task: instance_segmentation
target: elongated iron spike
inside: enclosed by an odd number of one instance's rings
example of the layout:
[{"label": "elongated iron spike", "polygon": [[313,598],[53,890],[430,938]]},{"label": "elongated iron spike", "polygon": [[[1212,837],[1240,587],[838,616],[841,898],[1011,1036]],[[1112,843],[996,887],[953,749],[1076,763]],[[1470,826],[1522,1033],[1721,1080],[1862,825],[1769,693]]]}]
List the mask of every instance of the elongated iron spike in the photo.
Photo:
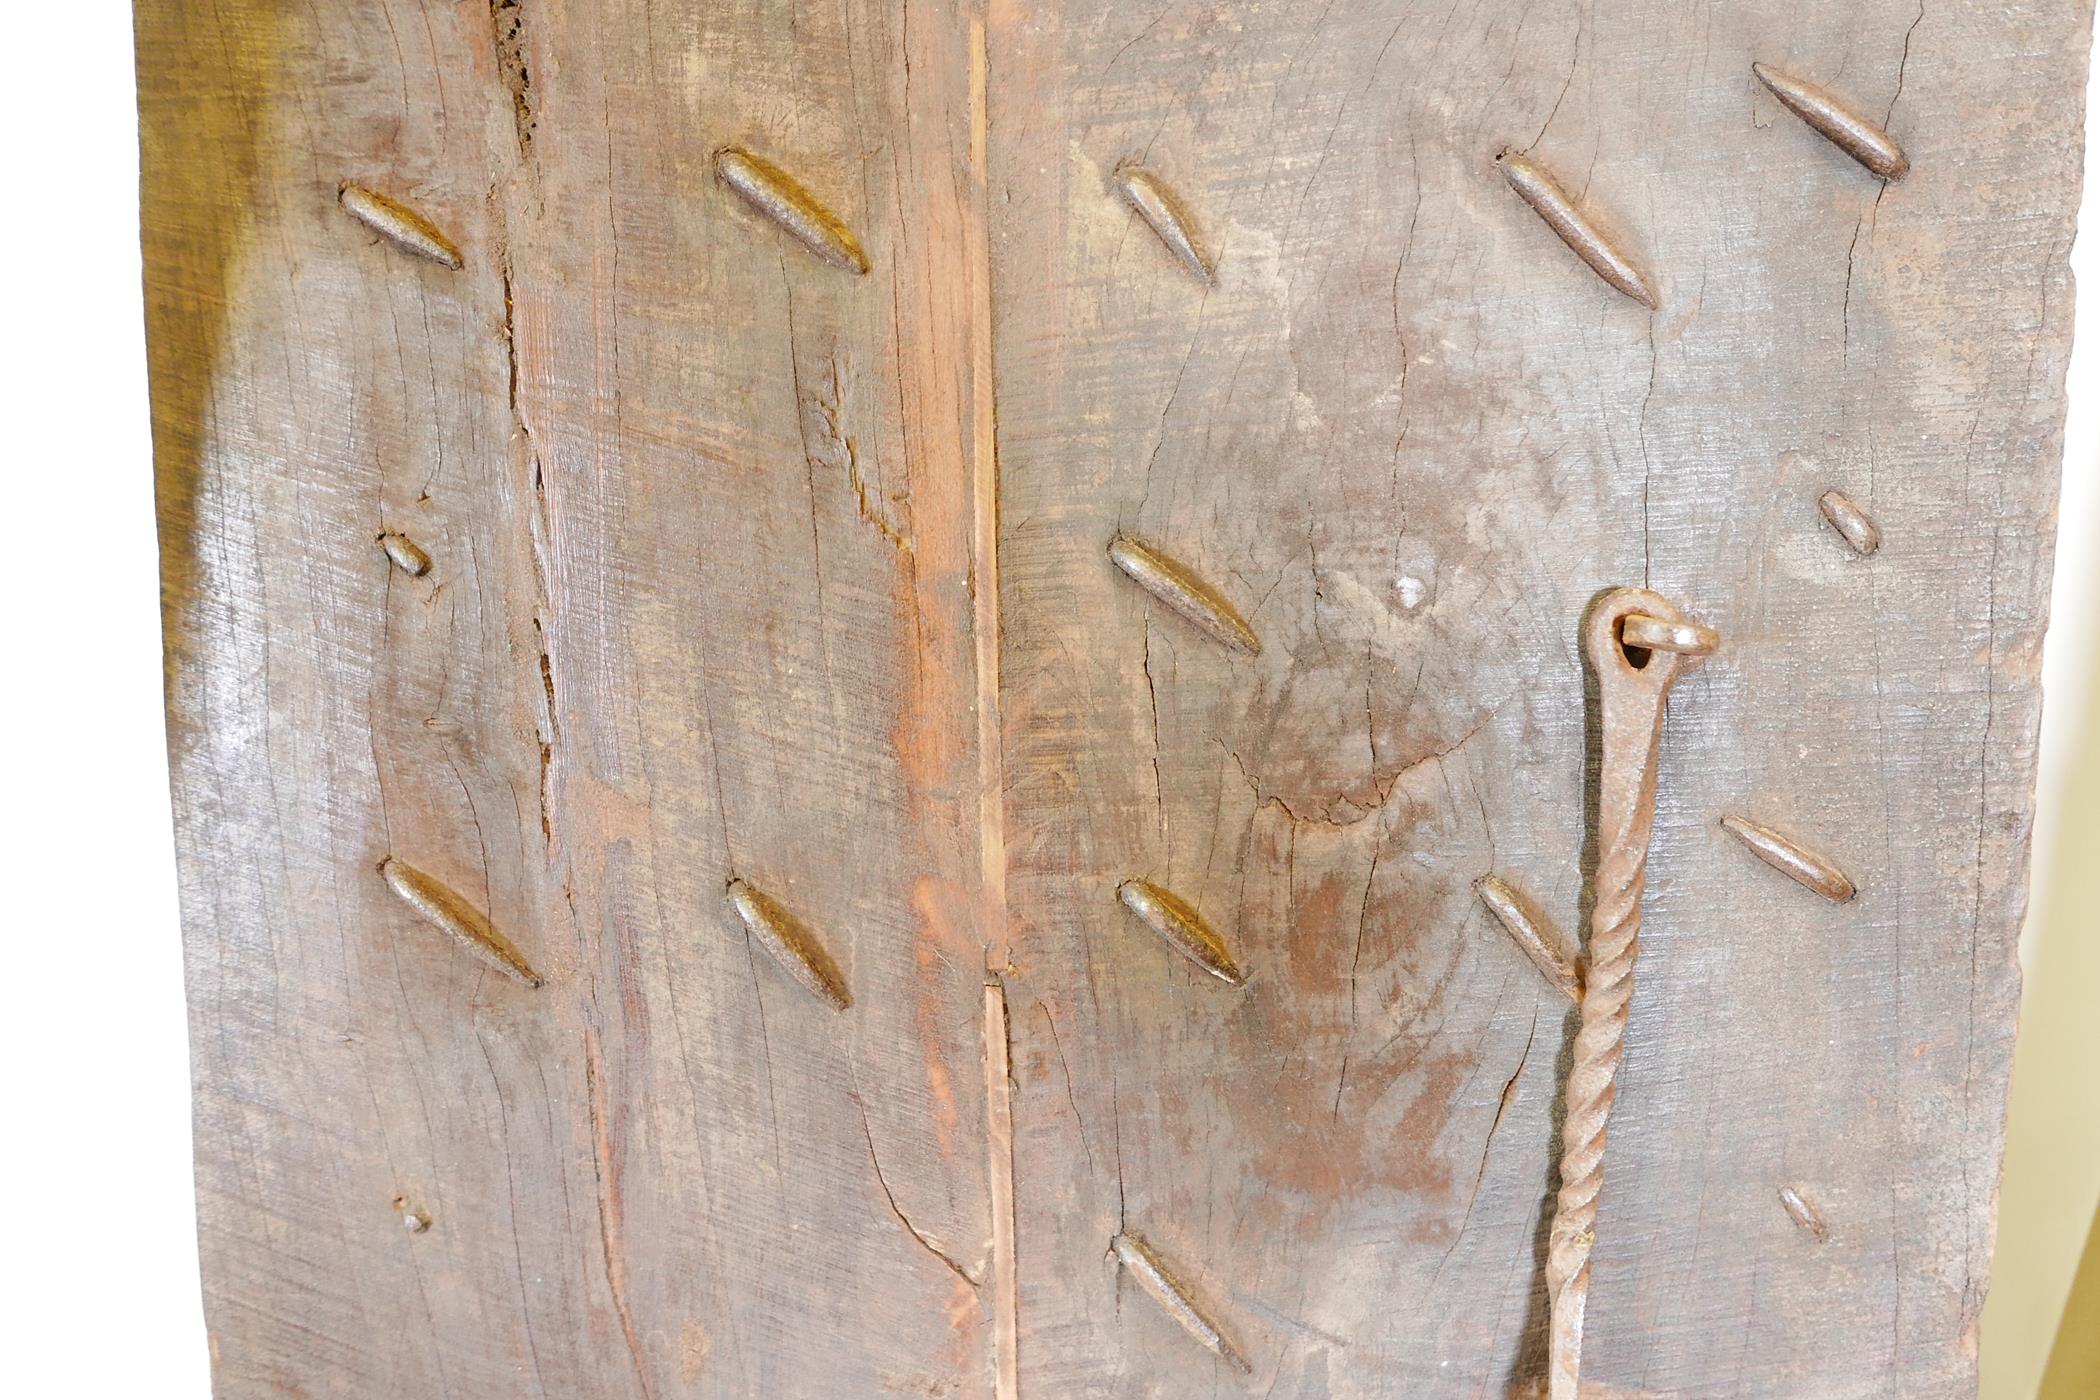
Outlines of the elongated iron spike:
[{"label": "elongated iron spike", "polygon": [[458,271],[464,266],[463,257],[456,245],[421,213],[388,197],[352,183],[345,182],[339,186],[339,203],[348,214],[405,252]]},{"label": "elongated iron spike", "polygon": [[1261,640],[1228,600],[1186,565],[1139,540],[1118,533],[1109,543],[1108,555],[1124,574],[1162,603],[1225,646],[1249,655],[1260,654]]},{"label": "elongated iron spike", "polygon": [[1479,878],[1474,887],[1478,896],[1536,968],[1572,1001],[1579,1005],[1581,998],[1580,981],[1572,964],[1555,937],[1551,937],[1529,906],[1506,881],[1492,874]]},{"label": "elongated iron spike", "polygon": [[767,217],[824,262],[859,276],[868,272],[869,261],[851,230],[797,181],[773,162],[741,150],[729,147],[717,153],[715,164],[718,177],[753,209]]},{"label": "elongated iron spike", "polygon": [[835,1009],[843,1011],[852,1005],[851,995],[840,973],[822,947],[800,922],[773,898],[738,878],[727,885],[727,896],[750,935],[797,983]]},{"label": "elongated iron spike", "polygon": [[1762,860],[1798,883],[1835,903],[1845,903],[1854,898],[1858,890],[1851,878],[1829,860],[1803,847],[1788,837],[1764,825],[1731,814],[1722,816],[1721,825]]},{"label": "elongated iron spike", "polygon": [[1828,1233],[1828,1227],[1820,1211],[1794,1187],[1790,1185],[1781,1188],[1778,1194],[1784,1210],[1798,1227],[1819,1241],[1826,1240]]},{"label": "elongated iron spike", "polygon": [[1872,556],[1880,548],[1881,536],[1876,524],[1857,503],[1836,490],[1829,490],[1819,498],[1819,507],[1824,517],[1855,552],[1862,557]]},{"label": "elongated iron spike", "polygon": [[1213,284],[1215,273],[1194,232],[1193,224],[1182,202],[1154,173],[1139,166],[1127,164],[1118,168],[1115,179],[1117,187],[1125,199],[1173,254],[1205,285]]},{"label": "elongated iron spike", "polygon": [[1783,106],[1874,174],[1888,181],[1900,180],[1909,170],[1909,160],[1899,144],[1879,125],[1827,89],[1815,83],[1779,71],[1761,62],[1752,64],[1753,73]]},{"label": "elongated iron spike", "polygon": [[1512,149],[1496,157],[1511,188],[1523,198],[1566,245],[1612,287],[1654,311],[1660,303],[1647,277],[1541,164]]},{"label": "elongated iron spike", "polygon": [[1143,1237],[1127,1229],[1113,1238],[1112,1249],[1123,1266],[1179,1325],[1196,1340],[1242,1374],[1251,1374],[1251,1364],[1162,1260]]},{"label": "elongated iron spike", "polygon": [[421,546],[407,536],[390,531],[380,535],[381,548],[393,564],[412,577],[420,577],[428,573],[432,565],[431,557]]},{"label": "elongated iron spike", "polygon": [[379,866],[380,873],[392,892],[432,926],[448,934],[464,949],[483,964],[528,987],[539,988],[544,981],[508,942],[496,933],[482,913],[437,880],[389,855]]},{"label": "elongated iron spike", "polygon": [[1118,900],[1136,917],[1182,955],[1213,976],[1233,986],[1242,986],[1247,978],[1216,933],[1208,925],[1194,907],[1170,892],[1149,882],[1135,879],[1124,882],[1118,889]]}]

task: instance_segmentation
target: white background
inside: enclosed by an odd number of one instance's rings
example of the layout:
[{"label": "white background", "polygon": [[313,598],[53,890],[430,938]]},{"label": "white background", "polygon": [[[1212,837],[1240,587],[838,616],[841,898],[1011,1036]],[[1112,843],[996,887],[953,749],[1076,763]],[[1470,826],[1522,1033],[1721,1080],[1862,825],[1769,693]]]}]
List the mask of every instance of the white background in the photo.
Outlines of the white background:
[{"label": "white background", "polygon": [[[204,1397],[208,1392],[191,1189],[186,1031],[166,781],[157,570],[137,232],[137,139],[128,4],[11,4],[0,93],[3,342],[0,346],[0,556],[8,585],[0,760],[0,1064],[5,1064],[4,1305],[0,1311],[0,1391],[25,1396]],[[2100,1016],[2085,1014],[2084,1065],[2030,1069],[2024,1028],[2020,1074],[2039,1087],[2017,1099],[2010,1177],[2044,1227],[2007,1228],[2001,1262],[2019,1259],[2019,1277],[2001,1276],[1984,1329],[1987,1395],[2029,1397],[2053,1324],[2100,1190],[2100,1151],[2100,1112],[2091,1072],[2100,1059]],[[2039,860],[2048,862],[2093,663],[2100,562],[2100,315],[2082,303],[2047,688]],[[2092,917],[2057,911],[2047,937],[2097,936]],[[2087,239],[2073,257],[2084,284],[2100,288],[2100,259]],[[2022,1170],[2025,1139],[2038,1138],[2045,1167]],[[2089,154],[2087,217],[2096,207]],[[2009,1310],[2027,1325],[1998,1325]]]}]

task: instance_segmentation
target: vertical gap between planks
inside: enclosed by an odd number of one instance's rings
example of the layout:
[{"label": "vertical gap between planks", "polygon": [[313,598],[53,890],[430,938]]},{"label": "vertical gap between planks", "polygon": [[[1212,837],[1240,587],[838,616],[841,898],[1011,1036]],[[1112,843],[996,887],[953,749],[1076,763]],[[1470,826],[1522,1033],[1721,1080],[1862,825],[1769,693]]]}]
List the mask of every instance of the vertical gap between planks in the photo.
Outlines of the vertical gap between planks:
[{"label": "vertical gap between planks", "polygon": [[992,1289],[994,1315],[994,1373],[996,1400],[1019,1400],[1017,1353],[1018,1330],[1009,1038],[1004,986],[996,980],[986,983],[984,1023],[988,1161],[993,1242]]},{"label": "vertical gap between planks", "polygon": [[968,22],[969,208],[965,224],[971,293],[969,434],[972,475],[973,636],[977,690],[980,870],[986,961],[984,1036],[986,1134],[992,1243],[993,1355],[996,1400],[1018,1400],[1018,1321],[1010,1053],[1004,975],[1010,957],[1005,878],[1003,723],[1001,712],[998,470],[996,456],[988,179],[988,60],[985,13],[974,6]]},{"label": "vertical gap between planks", "polygon": [[965,230],[971,292],[971,412],[973,613],[980,782],[980,842],[987,972],[1002,977],[1008,961],[1005,882],[1003,727],[1001,715],[998,474],[996,456],[986,153],[987,132],[985,27],[981,15],[972,15],[969,26],[970,206]]}]

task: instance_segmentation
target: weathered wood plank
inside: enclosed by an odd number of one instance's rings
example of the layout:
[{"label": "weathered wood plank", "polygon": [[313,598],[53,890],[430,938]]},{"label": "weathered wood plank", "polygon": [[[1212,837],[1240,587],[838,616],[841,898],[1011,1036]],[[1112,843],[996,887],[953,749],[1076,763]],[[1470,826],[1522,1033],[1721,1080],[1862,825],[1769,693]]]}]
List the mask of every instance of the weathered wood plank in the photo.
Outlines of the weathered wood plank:
[{"label": "weathered wood plank", "polygon": [[[2042,607],[2065,348],[2086,16],[2058,6],[1701,11],[1571,5],[1126,8],[1080,4],[1006,11],[993,45],[1001,454],[1024,1391],[1063,1395],[1238,1393],[1245,1387],[1115,1272],[1107,1241],[1135,1227],[1207,1291],[1252,1361],[1258,1394],[1494,1394],[1542,1361],[1541,1202],[1550,1186],[1569,1007],[1474,901],[1473,880],[1499,871],[1572,934],[1583,909],[1585,700],[1575,621],[1600,587],[1646,581],[1721,628],[1726,651],[1677,689],[1665,749],[1645,954],[1611,1142],[1590,1306],[1589,1376],[1612,1394],[1961,1394],[1971,1386],[2012,1020]],[[1512,146],[1557,174],[1660,290],[1655,316],[1601,283],[1503,184],[1493,157]],[[1887,188],[1777,105],[1750,73],[1760,59],[1834,83],[1897,131],[1915,169]],[[1244,611],[1264,647],[1236,657],[1129,585],[1102,554],[1119,529],[1183,559]],[[1118,882],[1152,878],[1197,904],[1252,974],[1237,992],[1177,958],[1115,907]],[[1864,893],[1833,908],[1756,863],[1715,824],[1734,810],[1838,852]],[[1113,193],[1113,171],[1134,159],[1171,184],[1216,258],[1215,288],[1193,281]],[[1818,520],[1817,497],[1836,486],[1873,509],[1885,543],[1861,560]],[[1821,1205],[1827,1244],[1795,1227],[1776,1194],[1790,1184]]]},{"label": "weathered wood plank", "polygon": [[[970,563],[975,522],[969,378],[950,360],[983,290],[968,258],[969,30],[957,13],[854,6],[789,22],[785,10],[393,4],[347,11],[141,5],[149,285],[166,554],[171,716],[191,958],[205,1267],[222,1394],[581,1395],[933,1393],[990,1373],[976,688]],[[858,227],[874,267],[856,278],[814,260],[715,182],[715,152],[730,144],[779,160]],[[375,869],[391,851],[480,907],[547,981],[537,993],[489,975],[393,899]],[[752,946],[724,894],[741,876],[791,908],[841,965],[854,1006],[835,1015]],[[335,207],[346,178],[419,209],[465,251],[463,272],[404,257]],[[411,537],[434,562],[416,579],[376,546],[383,527]]]},{"label": "weathered wood plank", "polygon": [[[975,740],[969,567],[973,502],[959,407],[972,387],[945,361],[969,302],[952,180],[967,158],[960,55],[967,37],[947,15],[908,28],[882,7],[855,6],[788,24],[776,8],[688,15],[644,7],[534,12],[538,131],[522,180],[517,286],[521,423],[545,482],[549,636],[562,727],[551,800],[590,946],[608,1101],[624,1105],[618,1174],[639,1326],[705,1334],[712,1355],[688,1369],[652,1354],[660,1390],[731,1394],[927,1393],[990,1368]],[[726,918],[721,887],[734,873],[802,918],[841,966],[854,1005],[836,1017],[753,958]],[[715,182],[717,151],[730,145],[774,161],[851,229],[872,267],[865,278],[828,266]],[[907,69],[922,86],[907,121]]]}]

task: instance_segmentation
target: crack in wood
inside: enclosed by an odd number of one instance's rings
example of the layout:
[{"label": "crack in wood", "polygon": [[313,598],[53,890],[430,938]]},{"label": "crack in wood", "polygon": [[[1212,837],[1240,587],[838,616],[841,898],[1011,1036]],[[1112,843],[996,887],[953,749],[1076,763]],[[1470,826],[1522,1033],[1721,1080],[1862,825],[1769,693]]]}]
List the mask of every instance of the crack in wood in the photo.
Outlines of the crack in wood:
[{"label": "crack in wood", "polygon": [[489,15],[492,40],[499,78],[511,101],[513,131],[520,157],[530,160],[536,127],[535,96],[526,59],[528,45],[526,36],[524,0],[489,0]]}]

